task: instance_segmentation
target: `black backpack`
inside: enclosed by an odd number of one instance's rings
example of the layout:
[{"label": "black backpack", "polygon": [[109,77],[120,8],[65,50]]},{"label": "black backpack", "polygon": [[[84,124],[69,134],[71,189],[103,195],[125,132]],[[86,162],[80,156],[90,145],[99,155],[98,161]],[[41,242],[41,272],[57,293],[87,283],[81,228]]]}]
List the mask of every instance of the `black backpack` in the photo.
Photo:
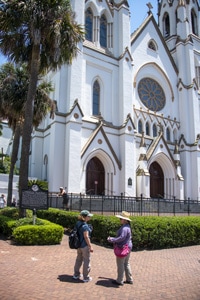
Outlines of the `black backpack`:
[{"label": "black backpack", "polygon": [[74,227],[70,233],[69,238],[69,247],[72,249],[76,249],[80,248],[82,240],[81,242],[80,239],[78,230],[84,225],[82,223],[77,229],[77,226]]}]

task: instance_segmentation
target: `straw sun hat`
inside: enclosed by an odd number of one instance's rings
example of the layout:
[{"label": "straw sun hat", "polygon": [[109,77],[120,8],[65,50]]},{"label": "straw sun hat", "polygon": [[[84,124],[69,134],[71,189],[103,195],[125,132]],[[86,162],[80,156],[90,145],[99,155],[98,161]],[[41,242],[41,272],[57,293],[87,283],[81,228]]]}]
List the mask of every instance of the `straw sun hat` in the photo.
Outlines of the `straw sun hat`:
[{"label": "straw sun hat", "polygon": [[119,215],[117,215],[115,216],[121,219],[125,219],[126,220],[131,221],[129,217],[131,215],[127,212],[125,211],[121,211],[123,212]]}]

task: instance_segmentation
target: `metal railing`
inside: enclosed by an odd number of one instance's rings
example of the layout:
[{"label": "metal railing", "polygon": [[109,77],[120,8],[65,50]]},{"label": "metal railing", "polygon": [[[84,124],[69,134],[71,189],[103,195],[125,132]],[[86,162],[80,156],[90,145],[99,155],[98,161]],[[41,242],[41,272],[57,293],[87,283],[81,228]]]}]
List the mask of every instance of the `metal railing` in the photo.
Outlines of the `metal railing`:
[{"label": "metal railing", "polygon": [[[153,215],[159,215],[157,216],[166,215],[200,215],[200,200],[192,200],[189,198],[185,200],[179,200],[174,197],[170,199],[156,198],[145,198],[141,195],[140,197],[127,197],[122,194],[119,196],[101,195],[103,196],[95,195],[90,195],[70,193],[69,196],[69,202],[68,204],[69,210],[76,211],[80,211],[86,209],[92,212],[100,214],[105,214],[110,215],[118,213],[124,210],[129,212],[132,215],[144,216]],[[62,197],[58,197],[57,195],[53,194],[49,194],[49,207],[64,209],[62,201]]]}]

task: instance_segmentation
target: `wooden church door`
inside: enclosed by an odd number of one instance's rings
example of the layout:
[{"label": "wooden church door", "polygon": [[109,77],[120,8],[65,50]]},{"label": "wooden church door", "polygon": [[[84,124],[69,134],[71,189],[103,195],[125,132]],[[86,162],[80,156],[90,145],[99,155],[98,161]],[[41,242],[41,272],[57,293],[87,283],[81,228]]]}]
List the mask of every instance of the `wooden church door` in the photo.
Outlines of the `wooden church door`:
[{"label": "wooden church door", "polygon": [[105,172],[104,167],[100,160],[96,157],[94,157],[88,162],[86,172],[86,193],[89,194],[99,195],[103,195],[105,190]]},{"label": "wooden church door", "polygon": [[153,162],[150,167],[150,171],[149,169],[150,175],[150,197],[153,198],[158,198],[163,197],[164,199],[164,175],[161,167],[157,162]]}]

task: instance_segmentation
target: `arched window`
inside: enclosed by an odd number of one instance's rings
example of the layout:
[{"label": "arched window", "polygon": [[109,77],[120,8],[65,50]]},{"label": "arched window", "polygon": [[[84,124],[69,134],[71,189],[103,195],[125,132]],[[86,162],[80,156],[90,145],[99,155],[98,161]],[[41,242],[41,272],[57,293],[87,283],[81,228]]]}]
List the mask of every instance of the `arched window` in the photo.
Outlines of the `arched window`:
[{"label": "arched window", "polygon": [[170,141],[171,139],[170,135],[170,131],[168,127],[166,130],[166,137],[167,141]]},{"label": "arched window", "polygon": [[86,33],[85,36],[86,40],[93,41],[93,14],[91,9],[89,8],[88,8],[85,14],[85,29]]},{"label": "arched window", "polygon": [[98,81],[97,80],[94,82],[93,89],[93,115],[99,115],[99,111],[100,99],[100,86]]},{"label": "arched window", "polygon": [[148,44],[148,48],[154,51],[158,50],[157,49],[157,46],[155,42],[152,40],[150,40]]},{"label": "arched window", "polygon": [[157,127],[154,123],[153,125],[153,137],[156,137],[157,135]]},{"label": "arched window", "polygon": [[107,47],[107,20],[105,16],[106,15],[102,15],[100,19],[100,45],[105,48]]},{"label": "arched window", "polygon": [[192,33],[196,35],[198,35],[197,24],[197,18],[196,14],[194,10],[191,10],[191,17],[192,29]]},{"label": "arched window", "polygon": [[174,143],[177,139],[177,131],[178,130],[174,129],[173,134],[173,141]]},{"label": "arched window", "polygon": [[166,37],[170,35],[170,22],[168,13],[165,13],[164,17],[163,18],[163,33],[164,37]]},{"label": "arched window", "polygon": [[140,120],[139,120],[138,125],[138,131],[141,135],[143,131],[142,121]]},{"label": "arched window", "polygon": [[147,121],[146,126],[146,135],[150,135],[149,124]]}]

